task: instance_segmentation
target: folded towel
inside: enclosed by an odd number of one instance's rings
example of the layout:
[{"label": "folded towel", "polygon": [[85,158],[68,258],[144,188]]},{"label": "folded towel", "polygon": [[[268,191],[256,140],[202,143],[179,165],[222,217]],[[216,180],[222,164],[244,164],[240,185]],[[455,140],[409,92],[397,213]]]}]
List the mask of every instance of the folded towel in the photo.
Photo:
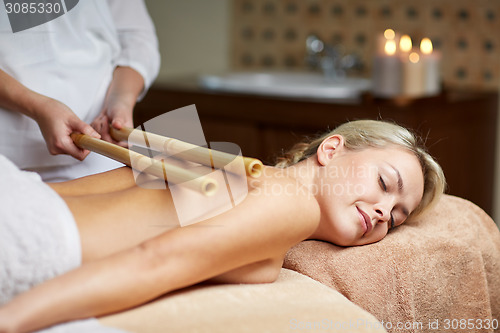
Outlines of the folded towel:
[{"label": "folded towel", "polygon": [[0,155],[0,203],[2,207],[0,214],[0,305],[4,304],[17,294],[21,293],[46,280],[54,277],[80,265],[81,261],[80,243],[78,231],[72,215],[65,203],[50,187],[46,185],[36,173],[21,171],[12,162]]},{"label": "folded towel", "polygon": [[374,317],[348,300],[338,292],[303,275],[283,268],[276,282],[268,284],[206,284],[189,287],[169,294],[145,305],[99,319],[101,323],[118,327],[137,333],[159,333],[170,332],[193,333],[286,333],[295,332],[326,333],[331,332],[382,333],[387,331]]},{"label": "folded towel", "polygon": [[[62,274],[81,265],[81,251],[80,240],[77,227],[72,215],[65,203],[49,186],[42,182],[40,177],[35,173],[21,171],[14,164],[0,154],[0,307],[18,294],[28,290],[38,284]],[[103,326],[100,331],[96,329],[97,323],[95,319],[56,326],[43,332],[51,333],[74,332],[108,332]],[[109,329],[109,333],[114,333],[118,330]]]}]

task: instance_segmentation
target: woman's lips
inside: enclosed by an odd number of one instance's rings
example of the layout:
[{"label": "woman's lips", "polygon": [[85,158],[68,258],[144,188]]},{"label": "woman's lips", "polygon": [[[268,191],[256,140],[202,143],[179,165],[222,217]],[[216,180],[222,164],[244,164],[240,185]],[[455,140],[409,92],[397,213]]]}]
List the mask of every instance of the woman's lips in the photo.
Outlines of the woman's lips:
[{"label": "woman's lips", "polygon": [[360,222],[362,226],[363,232],[365,234],[369,233],[372,230],[373,226],[369,217],[365,212],[357,207],[358,212],[360,217]]}]

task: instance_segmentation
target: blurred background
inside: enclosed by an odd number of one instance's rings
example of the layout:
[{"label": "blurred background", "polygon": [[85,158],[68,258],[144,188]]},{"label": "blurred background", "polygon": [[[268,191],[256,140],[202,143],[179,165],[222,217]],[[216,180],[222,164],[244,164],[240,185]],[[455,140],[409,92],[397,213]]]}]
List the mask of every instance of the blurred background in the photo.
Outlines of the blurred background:
[{"label": "blurred background", "polygon": [[[288,148],[305,134],[332,127],[348,119],[367,118],[391,119],[412,128],[426,138],[431,151],[442,164],[450,184],[448,192],[473,201],[500,222],[500,159],[497,153],[498,111],[498,90],[500,75],[500,2],[492,0],[425,0],[419,1],[399,0],[145,0],[157,30],[162,58],[160,74],[149,94],[136,108],[136,122],[143,122],[169,110],[191,104],[196,104],[208,140],[234,141],[242,147],[243,154],[261,158],[269,163],[272,153]],[[439,90],[432,93],[377,95],[373,88],[375,58],[380,57],[384,62],[391,57],[386,54],[380,55],[381,36],[387,28],[393,29],[400,38],[404,33],[411,37],[414,49],[425,36],[432,41],[433,57],[439,57]],[[295,76],[233,76],[242,73],[300,73]],[[279,85],[284,89],[313,88],[310,95],[299,90],[292,96],[278,90]],[[419,53],[422,67],[432,57]],[[414,65],[403,61],[401,69]],[[322,78],[322,87],[315,81],[317,76]],[[416,74],[410,74],[411,81],[416,81]]]},{"label": "blurred background", "polygon": [[306,36],[312,33],[320,35],[326,42],[336,45],[342,45],[346,53],[360,54],[366,65],[366,74],[371,70],[371,57],[375,49],[375,35],[389,28],[410,34],[415,40],[427,36],[432,40],[435,48],[443,53],[442,76],[447,84],[490,88],[497,89],[500,67],[499,49],[500,45],[500,3],[493,0],[425,0],[416,2],[408,0],[208,0],[145,0],[157,29],[163,61],[158,82],[180,74],[218,71],[232,69],[283,68],[299,68],[304,66]]},{"label": "blurred background", "polygon": [[200,0],[170,0],[166,1],[158,0],[146,0],[146,5],[155,24],[160,45],[160,50],[162,58],[162,64],[157,81],[161,83],[173,77],[204,72],[224,71],[230,69],[230,39],[232,28],[231,12],[234,4],[231,0],[210,0],[206,1]]}]

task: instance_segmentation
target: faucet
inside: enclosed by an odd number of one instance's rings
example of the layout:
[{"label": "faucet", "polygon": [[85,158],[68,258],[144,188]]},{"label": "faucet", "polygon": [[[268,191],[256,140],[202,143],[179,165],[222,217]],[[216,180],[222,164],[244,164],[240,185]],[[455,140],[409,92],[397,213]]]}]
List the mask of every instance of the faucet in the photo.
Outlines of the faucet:
[{"label": "faucet", "polygon": [[306,56],[305,61],[307,66],[312,69],[320,69],[324,75],[325,79],[328,81],[336,81],[344,79],[346,76],[346,71],[352,69],[360,69],[363,65],[360,57],[354,54],[343,55],[339,46],[334,46],[329,44],[325,44],[320,38],[313,34],[306,37]]}]

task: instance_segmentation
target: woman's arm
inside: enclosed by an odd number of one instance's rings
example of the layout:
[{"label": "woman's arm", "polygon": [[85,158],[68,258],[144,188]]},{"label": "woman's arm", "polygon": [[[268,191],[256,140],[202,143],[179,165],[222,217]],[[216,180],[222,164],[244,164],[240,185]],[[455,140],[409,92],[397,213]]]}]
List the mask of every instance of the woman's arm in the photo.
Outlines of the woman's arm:
[{"label": "woman's arm", "polygon": [[0,69],[0,107],[16,112],[21,113],[31,118],[35,118],[37,111],[44,102],[45,96],[38,94],[35,92],[30,90],[4,71]]},{"label": "woman's arm", "polygon": [[88,155],[89,151],[78,148],[73,142],[69,135],[73,132],[78,132],[90,135],[95,137],[99,137],[92,127],[81,120],[73,113],[69,107],[58,101],[30,90],[4,71],[0,70],[0,107],[26,115],[36,121],[42,133],[47,145],[49,152],[54,155],[59,154],[68,154],[82,161]]},{"label": "woman's arm", "polygon": [[141,93],[140,98],[144,95],[158,74],[160,67],[160,57],[154,23],[149,15],[144,0],[107,0],[114,25],[118,34],[121,49],[116,62],[120,66],[132,68],[143,76],[144,84],[144,89]]},{"label": "woman's arm", "polygon": [[168,292],[194,284],[250,264],[282,256],[290,247],[309,236],[316,228],[319,217],[319,209],[315,200],[305,195],[278,196],[262,191],[253,190],[240,205],[224,214],[201,223],[169,231],[130,250],[124,251],[105,259],[89,263],[73,271],[45,283],[18,297],[6,306],[0,309],[0,325],[11,322],[16,332],[27,332],[61,322],[116,312],[148,301]]},{"label": "woman's arm", "polygon": [[118,67],[114,71],[113,79],[108,92],[101,115],[94,120],[93,125],[107,141],[114,142],[109,134],[108,124],[112,123],[114,127],[119,129],[125,126],[132,127],[132,110],[137,100],[143,97],[157,75],[160,67],[160,55],[158,49],[158,43],[154,25],[149,15],[144,0],[107,0],[112,20],[117,32],[120,45],[120,51],[115,60]]}]

